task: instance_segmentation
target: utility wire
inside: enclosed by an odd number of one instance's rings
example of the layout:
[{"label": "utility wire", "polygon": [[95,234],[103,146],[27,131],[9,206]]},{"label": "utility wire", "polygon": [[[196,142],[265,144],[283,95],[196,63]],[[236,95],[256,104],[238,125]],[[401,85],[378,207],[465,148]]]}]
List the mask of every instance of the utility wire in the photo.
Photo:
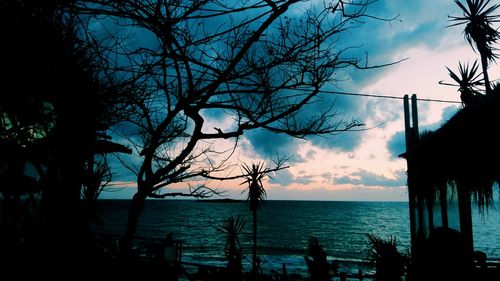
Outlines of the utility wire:
[{"label": "utility wire", "polygon": [[[355,93],[349,92],[336,91],[322,90],[317,91],[320,93],[325,93],[337,95],[356,96],[371,97],[376,98],[397,99],[401,100],[405,98],[397,96],[380,95],[370,94]],[[462,104],[462,102],[460,101],[444,100],[440,99],[418,98],[417,99],[418,101],[431,102],[447,103],[458,104]],[[312,89],[294,88],[287,88],[282,90],[303,91],[309,91]],[[176,78],[178,77],[174,75],[167,75],[167,77]],[[202,81],[204,80],[209,81],[213,81],[210,79],[201,79]],[[187,78],[185,77],[180,77],[183,78]]]},{"label": "utility wire", "polygon": [[[319,90],[320,93],[325,93],[338,95],[357,96],[369,97],[380,98],[393,99],[397,99],[401,100],[405,98],[397,96],[378,95],[370,94],[355,93],[349,92],[333,91],[323,90]],[[457,101],[447,100],[435,99],[421,98],[417,98],[418,101],[432,102],[449,103],[460,104],[463,102]],[[306,89],[287,89],[289,90],[306,91]]]}]

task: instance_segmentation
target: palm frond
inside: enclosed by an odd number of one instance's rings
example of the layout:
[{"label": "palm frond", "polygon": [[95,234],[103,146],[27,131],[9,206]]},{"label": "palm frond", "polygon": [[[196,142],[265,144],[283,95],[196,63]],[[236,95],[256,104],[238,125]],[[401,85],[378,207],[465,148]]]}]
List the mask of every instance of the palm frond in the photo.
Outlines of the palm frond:
[{"label": "palm frond", "polygon": [[232,237],[232,236],[237,235],[243,230],[246,223],[244,219],[239,216],[236,217],[236,219],[232,216],[230,216],[230,217],[224,220],[222,224],[218,225],[216,228],[223,233]]},{"label": "palm frond", "polygon": [[465,5],[459,0],[453,0],[462,11],[464,15],[460,16],[449,16],[452,22],[449,26],[465,25],[464,36],[468,43],[476,50],[487,58],[488,60],[493,61],[499,56],[493,52],[496,50],[493,46],[497,42],[500,37],[500,34],[498,30],[492,27],[492,24],[499,21],[500,15],[495,15],[494,13],[497,8],[500,7],[500,4],[489,6],[490,2],[489,0],[467,0]]},{"label": "palm frond", "polygon": [[263,186],[262,180],[266,175],[266,171],[265,167],[263,163],[252,164],[251,167],[246,164],[243,164],[242,167],[245,173],[246,180],[240,184],[248,184],[247,195],[247,200],[250,201],[250,209],[258,208],[260,205],[260,201],[266,200],[267,195],[265,190]]},{"label": "palm frond", "polygon": [[391,236],[386,240],[383,239],[372,234],[367,234],[367,236],[371,246],[370,257],[374,261],[395,255],[398,255],[397,247],[398,245],[397,239],[393,236]]},{"label": "palm frond", "polygon": [[217,229],[226,235],[226,243],[224,251],[226,257],[228,261],[226,269],[232,275],[230,279],[235,280],[242,280],[241,276],[242,270],[242,258],[243,260],[242,249],[238,237],[244,228],[245,224],[245,220],[238,216],[235,219],[232,215],[223,221],[223,223],[217,226]]},{"label": "palm frond", "polygon": [[440,82],[440,84],[444,85],[457,86],[459,87],[458,91],[462,92],[467,91],[473,92],[475,94],[480,94],[481,90],[477,87],[484,85],[484,79],[480,78],[482,74],[478,72],[479,64],[475,60],[471,67],[468,62],[466,65],[459,62],[458,73],[456,73],[448,67],[446,67],[450,76],[457,84],[453,84]]}]

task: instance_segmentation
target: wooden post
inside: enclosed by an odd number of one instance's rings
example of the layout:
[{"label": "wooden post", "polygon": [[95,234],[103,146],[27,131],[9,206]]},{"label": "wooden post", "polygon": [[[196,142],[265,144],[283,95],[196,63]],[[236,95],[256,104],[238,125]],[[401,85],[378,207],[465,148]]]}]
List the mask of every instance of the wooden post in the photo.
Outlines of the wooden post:
[{"label": "wooden post", "polygon": [[448,228],[449,227],[448,218],[447,202],[448,198],[448,187],[446,183],[445,182],[445,186],[441,188],[439,196],[440,196],[440,200],[441,212],[442,225],[444,228]]},{"label": "wooden post", "polygon": [[411,98],[412,112],[412,142],[417,142],[419,139],[419,133],[418,116],[417,103],[417,99],[416,94],[413,94]]},{"label": "wooden post", "polygon": [[[411,249],[412,253],[415,253],[416,231],[415,204],[416,196],[413,175],[411,160],[407,158],[408,189],[409,201],[410,230],[411,244]],[[406,147],[406,151],[409,152],[412,146],[412,138],[413,134],[411,125],[409,99],[408,95],[405,95],[403,99],[404,103],[405,135]]]},{"label": "wooden post", "polygon": [[[418,230],[418,234],[423,236],[418,238],[425,238],[424,225],[424,208],[427,208],[428,212],[427,211],[429,226],[430,229],[430,224],[432,221],[432,211],[430,210],[428,205],[424,204],[425,197],[420,194],[417,194],[417,198],[416,202],[418,209],[418,217],[419,223]],[[412,123],[411,134],[411,146],[415,145],[419,139],[419,131],[418,116],[417,101],[417,97],[414,93],[411,98]],[[415,171],[413,171],[412,177],[415,178]],[[415,189],[419,188],[416,185],[414,188]],[[419,187],[422,188],[424,187]]]},{"label": "wooden post", "polygon": [[470,195],[465,186],[461,182],[457,182],[457,188],[459,208],[460,226],[460,230],[465,248],[466,252],[466,261],[471,267],[473,262],[473,236],[472,229],[471,208],[471,204]]},{"label": "wooden post", "polygon": [[411,146],[411,134],[412,136],[411,130],[411,126],[410,121],[411,123],[410,116],[409,99],[408,95],[405,95],[403,99],[404,103],[404,112],[405,130],[406,150],[408,152]]},{"label": "wooden post", "polygon": [[434,219],[433,214],[434,216],[434,210],[433,210],[435,202],[432,201],[428,199],[424,207],[425,208],[427,208],[428,216],[428,225],[429,233],[431,233],[434,229]]}]

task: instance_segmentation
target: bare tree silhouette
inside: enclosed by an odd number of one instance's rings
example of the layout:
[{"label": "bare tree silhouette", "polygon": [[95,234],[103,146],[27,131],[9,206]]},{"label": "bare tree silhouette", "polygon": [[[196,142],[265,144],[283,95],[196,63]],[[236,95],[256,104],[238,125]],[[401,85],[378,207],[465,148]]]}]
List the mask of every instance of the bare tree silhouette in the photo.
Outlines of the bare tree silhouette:
[{"label": "bare tree silhouette", "polygon": [[[361,69],[372,68],[358,58],[345,55],[348,48],[336,46],[341,34],[351,31],[362,18],[378,19],[365,14],[371,0],[326,3],[309,10],[300,10],[300,14],[287,14],[304,1],[218,1],[208,0],[198,1],[164,0],[150,1],[130,0],[120,1],[96,0],[77,2],[76,6],[84,18],[101,26],[92,37],[110,50],[108,67],[126,76],[136,76],[135,98],[129,122],[132,133],[125,134],[131,143],[135,144],[139,167],[128,166],[137,176],[137,191],[132,200],[122,246],[125,252],[129,248],[147,197],[162,198],[173,196],[208,197],[218,192],[208,188],[203,178],[227,170],[232,153],[243,133],[259,128],[300,138],[322,134],[334,134],[356,129],[361,123],[355,120],[346,120],[332,107],[308,115],[304,108],[321,100],[320,91],[324,86],[337,82],[333,74],[340,69],[350,67]],[[216,127],[210,122],[213,115],[224,116],[231,126]],[[172,192],[165,189],[184,182],[190,189],[186,192]],[[216,148],[222,140],[232,141],[232,147]]]}]

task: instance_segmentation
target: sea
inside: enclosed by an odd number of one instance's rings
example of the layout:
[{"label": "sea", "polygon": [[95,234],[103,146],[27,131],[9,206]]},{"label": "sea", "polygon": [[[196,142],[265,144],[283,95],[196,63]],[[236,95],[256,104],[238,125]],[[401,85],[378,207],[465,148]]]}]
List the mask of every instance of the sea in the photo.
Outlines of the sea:
[{"label": "sea", "polygon": [[[364,273],[373,274],[375,269],[369,261],[370,247],[367,234],[372,234],[385,239],[395,236],[400,253],[407,253],[410,246],[408,202],[353,202],[331,201],[286,201],[266,200],[257,211],[258,233],[258,250],[262,263],[263,273],[281,272],[284,263],[288,273],[307,274],[307,268],[304,260],[308,239],[312,236],[316,237],[326,252],[329,261],[334,261],[340,266],[339,271],[354,275],[361,269]],[[229,203],[215,202],[202,202],[195,200],[148,200],[142,213],[136,236],[153,239],[163,239],[168,233],[172,233],[174,239],[183,241],[182,261],[218,266],[224,266],[226,262],[224,257],[225,235],[216,228],[227,218],[240,216],[247,222],[239,238],[245,257],[243,263],[246,271],[251,269],[252,229],[252,218],[248,203],[244,201],[237,201]],[[500,207],[498,203],[484,215],[475,210],[473,216],[475,250],[482,250],[490,258],[500,258]],[[115,235],[122,235],[125,228],[130,200],[99,200],[100,221],[96,226],[96,232]]]}]

